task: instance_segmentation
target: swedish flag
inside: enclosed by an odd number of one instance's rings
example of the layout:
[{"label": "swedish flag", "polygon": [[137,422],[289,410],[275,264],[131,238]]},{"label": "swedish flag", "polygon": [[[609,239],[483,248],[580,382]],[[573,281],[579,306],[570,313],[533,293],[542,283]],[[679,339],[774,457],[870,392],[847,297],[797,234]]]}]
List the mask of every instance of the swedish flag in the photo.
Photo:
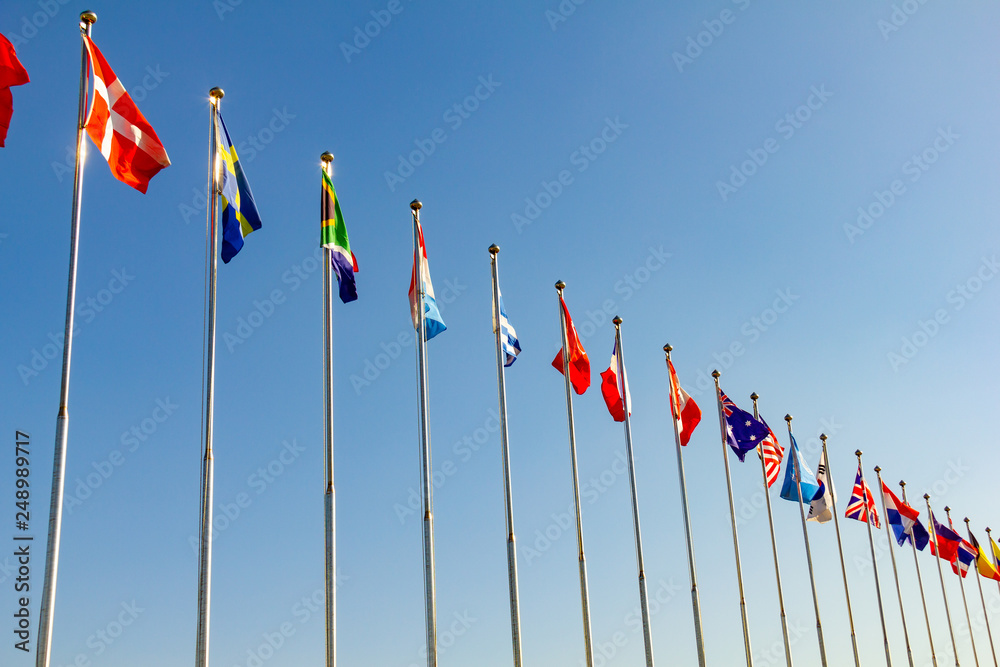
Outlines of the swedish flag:
[{"label": "swedish flag", "polygon": [[221,258],[226,264],[242,249],[245,237],[252,232],[261,228],[261,221],[250,188],[240,164],[238,157],[220,113],[216,113],[216,148],[220,165],[220,187],[224,205],[221,218],[222,236]]}]

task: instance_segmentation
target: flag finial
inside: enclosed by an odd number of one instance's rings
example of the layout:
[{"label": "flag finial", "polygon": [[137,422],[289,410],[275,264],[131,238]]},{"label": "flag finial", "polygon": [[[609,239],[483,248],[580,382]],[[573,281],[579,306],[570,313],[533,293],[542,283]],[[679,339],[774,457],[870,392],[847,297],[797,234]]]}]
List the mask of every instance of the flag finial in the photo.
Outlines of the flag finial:
[{"label": "flag finial", "polygon": [[859,449],[854,453],[860,458],[861,457],[863,452]]},{"label": "flag finial", "polygon": [[491,255],[495,256],[499,253],[500,249],[499,246],[494,243],[488,249]]},{"label": "flag finial", "polygon": [[947,512],[945,513],[950,513],[950,507],[946,505],[944,508],[944,510]]},{"label": "flag finial", "polygon": [[753,401],[757,401],[759,398],[758,394],[755,392],[753,392],[750,396],[751,400]]},{"label": "flag finial", "polygon": [[621,317],[620,316],[616,316],[613,320],[614,325],[615,324],[616,328],[620,327],[623,321]]},{"label": "flag finial", "polygon": [[925,493],[923,497],[924,497],[925,500],[929,500],[930,496],[929,494]]},{"label": "flag finial", "polygon": [[90,10],[84,10],[80,15],[80,21],[85,24],[92,25],[97,22],[97,14]]},{"label": "flag finial", "polygon": [[421,209],[422,208],[422,204],[421,203],[418,199],[415,199],[411,202],[410,207],[413,211],[417,211]]},{"label": "flag finial", "polygon": [[991,532],[991,529],[988,527],[985,528],[985,529],[988,534]]},{"label": "flag finial", "polygon": [[663,350],[668,354],[672,351],[673,347],[669,343],[663,346]]},{"label": "flag finial", "polygon": [[566,286],[565,282],[561,280],[559,280],[555,283],[555,287],[557,291],[561,293],[565,288]]},{"label": "flag finial", "polygon": [[964,521],[967,525],[970,521],[968,517],[966,517],[965,516]]},{"label": "flag finial", "polygon": [[787,423],[788,421],[789,425],[793,419],[793,418],[790,414],[786,414],[784,418]]},{"label": "flag finial", "polygon": [[825,433],[821,433],[819,437],[825,443],[826,440],[828,439]]},{"label": "flag finial", "polygon": [[716,379],[717,380],[721,377],[721,373],[716,369],[712,371],[712,377]]},{"label": "flag finial", "polygon": [[220,100],[226,95],[223,89],[219,87],[213,87],[209,92],[210,97],[214,100]]},{"label": "flag finial", "polygon": [[874,470],[878,475],[881,471],[881,470],[880,466],[876,466],[874,469]]},{"label": "flag finial", "polygon": [[334,155],[328,151],[325,151],[321,156],[321,161],[325,164],[331,163],[334,159]]}]

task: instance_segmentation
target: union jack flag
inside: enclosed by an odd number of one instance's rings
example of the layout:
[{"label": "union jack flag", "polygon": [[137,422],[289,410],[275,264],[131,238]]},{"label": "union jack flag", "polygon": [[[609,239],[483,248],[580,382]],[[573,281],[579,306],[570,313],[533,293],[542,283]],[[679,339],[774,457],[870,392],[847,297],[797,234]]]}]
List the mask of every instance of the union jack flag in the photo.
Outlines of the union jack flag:
[{"label": "union jack flag", "polygon": [[880,528],[879,516],[875,504],[873,493],[863,478],[860,462],[850,500],[845,514],[846,518],[850,518],[865,522],[870,521],[876,528]]}]

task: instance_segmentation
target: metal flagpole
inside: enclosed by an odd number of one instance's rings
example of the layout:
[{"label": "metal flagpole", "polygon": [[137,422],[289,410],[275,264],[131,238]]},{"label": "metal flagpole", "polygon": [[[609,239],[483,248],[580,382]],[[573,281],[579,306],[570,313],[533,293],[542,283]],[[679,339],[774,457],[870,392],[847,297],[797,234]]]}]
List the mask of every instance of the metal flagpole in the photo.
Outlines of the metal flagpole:
[{"label": "metal flagpole", "polygon": [[204,434],[204,453],[202,465],[202,486],[200,532],[197,633],[196,648],[196,667],[208,667],[209,655],[212,527],[214,472],[214,458],[212,447],[214,420],[214,403],[216,300],[218,252],[218,197],[220,193],[217,148],[216,121],[224,91],[218,87],[210,89],[210,142],[207,232],[209,236],[209,271],[207,288],[205,367],[205,410],[203,418]]},{"label": "metal flagpole", "polygon": [[636,546],[639,590],[645,653],[647,667],[654,667],[648,599],[645,576],[636,486],[634,459],[630,421],[630,412],[631,404],[626,382],[624,356],[621,332],[622,319],[616,316],[613,321],[616,331],[617,371],[623,399],[625,440],[627,450],[633,520]]},{"label": "metal flagpole", "polygon": [[[836,509],[834,489],[827,448],[827,438],[826,434],[821,434],[823,456],[826,466],[825,474],[831,488],[830,498],[831,502],[831,510],[833,515],[844,584],[853,651],[856,667],[860,667],[860,663],[856,637],[845,562],[843,553],[838,514]],[[825,472],[818,469],[817,475]]]},{"label": "metal flagpole", "polygon": [[[919,561],[917,557],[917,549],[915,543],[915,538],[911,535],[909,540],[912,548],[920,593],[927,628],[933,667],[937,667],[936,655],[934,647],[930,621],[929,618],[919,565]],[[900,480],[899,485],[900,485],[904,504],[906,501],[905,481]]]},{"label": "metal flagpole", "polygon": [[[334,667],[336,663],[336,504],[334,481],[333,343],[333,293],[332,249],[326,248],[324,254],[324,366],[325,487],[324,496],[325,542],[326,656],[326,667]],[[332,179],[332,163],[334,155],[325,151],[321,156],[324,172]]]},{"label": "metal flagpole", "polygon": [[425,309],[424,305],[423,258],[420,243],[420,227],[419,212],[422,207],[421,201],[415,199],[410,204],[413,222],[417,299],[417,355],[421,440],[423,524],[425,614],[428,667],[437,667],[436,588],[435,584],[432,483],[427,369]]},{"label": "metal flagpole", "polygon": [[719,381],[721,375],[718,370],[714,370],[712,374],[715,382],[716,393],[725,470],[733,536],[741,614],[746,660],[748,667],[752,667],[753,663],[744,590],[742,576],[737,527],[735,517],[735,510],[732,489],[730,467],[728,461],[728,432],[721,398],[722,394]]},{"label": "metal flagpole", "polygon": [[[801,473],[797,448],[793,447],[792,452],[795,475],[802,527],[807,558],[807,562],[815,611],[818,642],[822,667],[827,667],[827,662],[816,588],[807,529],[806,518],[802,496],[801,483]],[[792,434],[792,428],[791,424],[793,417],[787,413],[785,417],[790,438]]]},{"label": "metal flagpole", "polygon": [[[55,436],[53,470],[43,587],[39,613],[39,629],[37,642],[36,667],[48,667],[50,659],[61,531],[65,476],[66,452],[68,441],[68,399],[75,307],[81,207],[81,194],[85,155],[85,134],[84,124],[87,100],[89,72],[86,44],[81,43],[81,76],[80,80],[74,186],[71,220],[70,250],[60,397]],[[94,12],[86,11],[80,14],[80,33],[89,37],[97,16]]]},{"label": "metal flagpole", "polygon": [[[869,538],[873,571],[881,625],[883,633],[887,667],[891,667],[891,658],[888,635],[886,627],[880,584],[877,568],[877,564],[874,546],[874,538],[871,526],[871,521],[872,517],[868,515],[867,498],[864,493],[862,500],[865,505],[866,516],[867,518],[866,525]],[[868,488],[864,481],[864,475],[862,465],[862,452],[859,448],[855,453],[858,459],[859,469],[863,487]]]},{"label": "metal flagpole", "polygon": [[[953,627],[944,583],[943,574],[940,562],[940,556],[935,556],[946,614],[956,667],[960,667],[959,657],[955,640]],[[924,498],[927,505],[929,521],[928,520],[931,541],[936,545],[937,543],[933,516],[929,501],[930,495],[925,493]]]},{"label": "metal flagpole", "polygon": [[[987,631],[995,666],[997,667],[997,660],[989,619],[989,615],[985,603],[985,598],[982,590],[982,586],[978,569],[978,562],[976,565],[976,579],[981,599]],[[964,517],[964,521],[967,527],[967,532],[972,538],[968,517]],[[977,551],[977,562],[980,555]]]},{"label": "metal flagpole", "polygon": [[[989,539],[990,539],[990,547],[991,557],[993,560],[995,566],[1000,572],[1000,561],[997,560],[996,555],[993,551],[993,545],[991,533],[991,529],[988,527],[986,527],[986,531]],[[1000,589],[1000,581],[998,581],[998,589]]]},{"label": "metal flagpole", "polygon": [[500,302],[497,256],[500,248],[494,243],[488,248],[491,255],[494,333],[496,338],[497,371],[501,443],[503,464],[507,542],[508,579],[509,587],[512,640],[514,667],[521,667],[522,663],[516,548],[513,524],[512,493],[508,439],[505,382],[505,354],[503,349],[501,325]]},{"label": "metal flagpole", "polygon": [[579,569],[586,663],[586,667],[594,667],[589,595],[583,536],[575,435],[575,431],[570,374],[570,362],[568,344],[568,328],[562,303],[562,293],[566,284],[560,280],[554,284],[560,299],[559,308],[563,357],[563,372],[565,384],[569,436],[575,503]]},{"label": "metal flagpole", "polygon": [[[764,494],[766,503],[775,569],[780,615],[787,667],[793,667],[786,615],[784,605],[777,551],[773,525],[773,520],[769,494],[769,488],[767,477],[767,472],[763,455],[763,445],[758,448],[764,485]],[[760,420],[757,403],[759,396],[755,392],[750,395],[753,402],[754,417]]]},{"label": "metal flagpole", "polygon": [[877,466],[873,469],[876,473],[879,486],[879,498],[881,499],[882,513],[886,532],[896,588],[902,623],[909,667],[914,667],[911,645],[910,644],[903,603],[901,595],[901,588],[899,583],[897,566],[892,545],[894,538],[890,529],[889,524],[884,496],[882,493],[882,488],[883,482],[880,474],[881,468]]},{"label": "metal flagpole", "polygon": [[[967,626],[969,630],[971,644],[972,644],[974,659],[977,667],[979,666],[978,656],[974,638],[974,633],[968,608],[966,595],[964,589],[964,578],[961,573],[960,569],[960,565],[955,565],[956,573],[959,580],[960,588],[962,595],[964,609],[967,619]],[[948,519],[949,527],[953,527],[950,517],[950,507],[945,506],[946,515]]]},{"label": "metal flagpole", "polygon": [[[683,520],[689,565],[695,636],[699,667],[705,667],[706,663],[699,594],[698,589],[692,531],[688,503],[686,482],[679,428],[679,414],[673,414],[673,399],[670,400],[671,412],[676,448]],[[671,397],[679,394],[678,388],[674,386],[672,374],[669,370],[669,365],[672,346],[668,344],[663,347],[668,364],[668,376],[669,388]],[[679,405],[675,408],[680,409]]]}]

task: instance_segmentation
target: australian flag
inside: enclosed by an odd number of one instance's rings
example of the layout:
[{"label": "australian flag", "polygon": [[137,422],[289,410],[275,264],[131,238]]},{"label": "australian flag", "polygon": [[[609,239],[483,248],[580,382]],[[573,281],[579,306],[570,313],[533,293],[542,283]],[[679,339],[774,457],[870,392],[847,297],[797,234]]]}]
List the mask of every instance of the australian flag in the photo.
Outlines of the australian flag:
[{"label": "australian flag", "polygon": [[763,422],[755,418],[749,413],[739,408],[720,390],[722,405],[726,423],[728,443],[742,463],[745,459],[746,454],[755,449],[770,435],[770,429]]}]

